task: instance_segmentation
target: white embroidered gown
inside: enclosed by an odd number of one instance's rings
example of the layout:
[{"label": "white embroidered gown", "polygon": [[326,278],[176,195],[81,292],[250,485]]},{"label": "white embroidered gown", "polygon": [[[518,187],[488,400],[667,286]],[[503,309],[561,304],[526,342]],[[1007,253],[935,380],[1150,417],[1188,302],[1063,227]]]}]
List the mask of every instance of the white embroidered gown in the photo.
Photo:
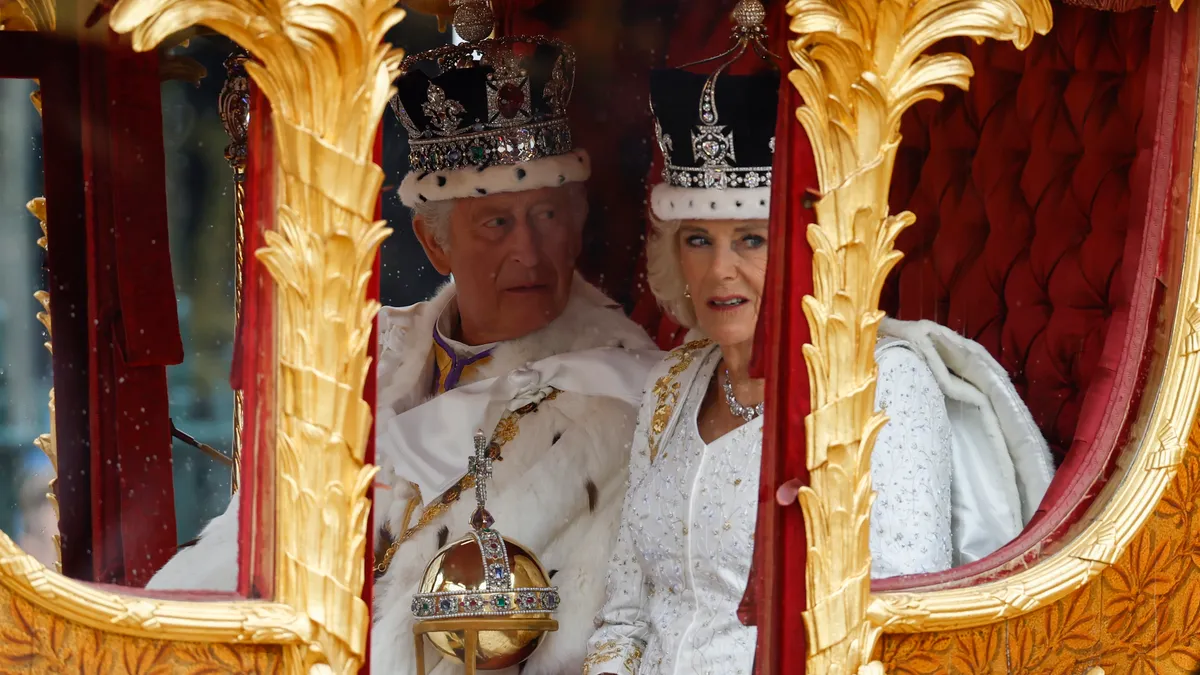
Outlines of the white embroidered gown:
[{"label": "white embroidered gown", "polygon": [[[697,414],[721,357],[719,348],[705,347],[679,377],[681,401],[651,463],[647,426],[660,402],[652,387],[644,401],[631,458],[630,486],[624,506],[623,520],[609,572],[608,599],[597,620],[599,628],[590,641],[584,675],[751,675],[757,633],[739,622],[735,612],[747,585],[756,519],[762,435],[761,416],[706,445],[698,433]],[[875,578],[941,570],[951,567],[950,427],[942,394],[923,360],[901,342],[884,340],[876,352],[880,371],[876,402],[891,418],[877,441],[871,472],[878,495],[872,514],[871,545]],[[652,383],[667,372],[661,366],[652,377]]]}]

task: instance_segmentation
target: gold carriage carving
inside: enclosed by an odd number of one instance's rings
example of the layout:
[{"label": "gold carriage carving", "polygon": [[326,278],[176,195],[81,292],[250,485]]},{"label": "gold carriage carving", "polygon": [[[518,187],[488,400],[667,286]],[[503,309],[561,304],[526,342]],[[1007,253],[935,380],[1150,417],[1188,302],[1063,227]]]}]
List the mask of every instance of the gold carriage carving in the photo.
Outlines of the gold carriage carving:
[{"label": "gold carriage carving", "polygon": [[[1182,462],[1200,395],[1200,365],[1196,347],[1200,309],[1200,258],[1195,249],[1200,198],[1190,195],[1188,240],[1168,354],[1157,397],[1134,458],[1096,516],[1064,548],[1030,568],[997,581],[958,589],[871,594],[869,577],[870,457],[875,436],[886,418],[873,410],[875,367],[872,350],[880,319],[879,298],[884,280],[901,255],[893,246],[899,232],[913,221],[912,213],[888,214],[888,186],[899,141],[899,117],[919,99],[941,100],[941,86],[968,87],[972,64],[960,54],[922,55],[935,42],[953,36],[1010,40],[1020,48],[1050,29],[1051,10],[1047,0],[1015,0],[991,3],[965,1],[840,3],[823,0],[790,0],[787,9],[796,38],[788,46],[798,67],[788,75],[806,103],[796,114],[812,141],[822,197],[816,204],[817,223],[808,226],[808,239],[814,251],[814,295],[804,299],[813,339],[804,352],[810,373],[813,410],[807,421],[810,486],[800,493],[808,537],[808,672],[883,674],[883,662],[872,661],[881,632],[922,632],[975,627],[1035,611],[1081,587],[1119,557],[1150,516]],[[1192,172],[1200,171],[1200,153],[1196,153]]]},{"label": "gold carriage carving", "polygon": [[[371,259],[387,231],[371,215],[382,177],[369,158],[374,135],[400,55],[382,44],[383,34],[403,16],[386,1],[336,2],[326,6],[183,0],[122,0],[113,13],[113,28],[134,34],[138,49],[148,49],[175,32],[200,22],[232,36],[256,55],[246,68],[272,100],[281,168],[279,182],[280,226],[261,255],[278,284],[281,402],[277,483],[297,509],[277,512],[278,586],[274,602],[190,603],[117,595],[51,573],[0,534],[0,583],[14,613],[43,612],[98,633],[133,636],[149,651],[157,640],[281,645],[289,672],[353,672],[361,665],[368,621],[360,598],[371,467],[363,461],[370,412],[361,399],[370,323],[377,306],[365,299]],[[971,627],[1033,611],[1083,585],[1120,556],[1161,498],[1183,459],[1200,393],[1200,252],[1196,251],[1200,198],[1190,194],[1188,243],[1162,383],[1135,457],[1097,517],[1060,552],[1004,581],[962,589],[870,594],[866,537],[870,504],[869,459],[874,435],[885,421],[871,406],[875,374],[871,349],[879,319],[879,287],[899,256],[892,243],[912,216],[887,214],[887,191],[902,113],[920,98],[938,98],[941,85],[967,86],[971,65],[959,55],[921,56],[933,42],[953,35],[1010,40],[1022,45],[1051,26],[1047,0],[896,2],[876,0],[792,0],[794,82],[808,104],[798,112],[817,154],[822,196],[809,236],[815,252],[813,297],[805,304],[814,339],[804,350],[814,377],[808,459],[815,488],[802,497],[811,548],[832,553],[808,559],[810,672],[883,672],[872,656],[880,632],[917,632]],[[310,541],[338,541],[337,555],[328,557]],[[308,82],[326,82],[339,93],[309,90]],[[317,342],[336,346],[324,352],[310,348]],[[1191,171],[1200,173],[1200,153]]]},{"label": "gold carriage carving", "polygon": [[[174,33],[200,23],[219,31],[248,48],[256,59],[244,65],[271,103],[279,162],[277,230],[266,234],[267,247],[256,252],[276,283],[280,395],[275,464],[278,502],[292,507],[276,509],[275,600],[303,615],[311,628],[308,639],[285,652],[290,671],[355,673],[363,661],[370,612],[360,596],[365,574],[363,560],[370,509],[368,494],[376,468],[364,462],[372,414],[362,395],[370,362],[367,348],[378,303],[367,300],[367,286],[378,245],[391,233],[372,215],[384,175],[371,159],[375,137],[403,53],[384,43],[383,35],[405,15],[386,0],[316,6],[248,2],[244,0],[198,3],[183,0],[134,0],[116,5],[111,24],[118,32],[132,32],[136,49],[150,49]],[[326,82],[342,91],[319,90],[313,82]]]},{"label": "gold carriage carving", "polygon": [[[0,658],[41,659],[91,672],[109,672],[167,660],[180,669],[356,673],[363,662],[369,618],[361,596],[369,502],[366,494],[376,469],[363,461],[372,414],[362,396],[368,365],[367,347],[377,303],[367,301],[367,284],[376,250],[389,231],[372,217],[383,173],[370,159],[376,133],[402,53],[383,43],[383,35],[405,15],[388,2],[375,1],[314,8],[292,4],[161,2],[121,2],[112,10],[111,27],[118,32],[133,32],[136,49],[149,50],[181,30],[203,23],[251,48],[258,59],[246,68],[272,102],[279,169],[276,191],[279,206],[277,230],[266,234],[267,246],[256,252],[275,280],[280,387],[275,479],[280,496],[275,535],[275,601],[187,602],[118,594],[70,579],[45,568],[0,532],[0,612],[8,628]],[[328,70],[320,80],[345,87],[344,96],[308,88],[313,68]],[[49,5],[21,3],[26,15],[40,18]],[[316,351],[314,342],[331,347]]]}]

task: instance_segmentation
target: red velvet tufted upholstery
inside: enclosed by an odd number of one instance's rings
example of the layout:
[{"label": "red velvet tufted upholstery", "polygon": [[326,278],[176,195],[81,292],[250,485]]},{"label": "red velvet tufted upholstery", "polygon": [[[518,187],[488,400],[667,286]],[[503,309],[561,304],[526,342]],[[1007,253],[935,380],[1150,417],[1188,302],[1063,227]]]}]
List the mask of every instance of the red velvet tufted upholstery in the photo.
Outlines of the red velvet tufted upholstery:
[{"label": "red velvet tufted upholstery", "polygon": [[1007,43],[954,44],[972,59],[976,72],[968,92],[947,92],[946,102],[921,104],[906,117],[891,195],[893,211],[908,208],[918,219],[897,244],[907,254],[885,295],[884,308],[901,319],[934,319],[985,345],[1008,370],[1060,462],[1074,443],[1081,412],[1089,400],[1105,399],[1092,385],[1110,386],[1094,378],[1109,335],[1124,328],[1113,320],[1131,300],[1122,263],[1131,233],[1139,232],[1141,211],[1130,195],[1144,195],[1145,168],[1152,145],[1155,120],[1144,112],[1153,9],[1120,14],[1057,6],[1052,32],[1021,53]]}]

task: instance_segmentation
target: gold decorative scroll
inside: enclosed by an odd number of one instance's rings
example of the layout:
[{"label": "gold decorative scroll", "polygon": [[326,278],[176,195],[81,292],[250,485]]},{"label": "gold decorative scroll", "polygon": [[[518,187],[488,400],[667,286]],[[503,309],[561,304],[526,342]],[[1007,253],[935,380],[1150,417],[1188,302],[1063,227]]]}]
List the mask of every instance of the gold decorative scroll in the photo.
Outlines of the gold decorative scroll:
[{"label": "gold decorative scroll", "polygon": [[[55,389],[51,387],[49,394],[49,409],[50,431],[40,436],[33,442],[50,460],[55,477],[49,482],[47,498],[53,506],[56,522],[60,517],[59,506],[56,495],[57,474],[58,470],[57,441],[55,421]],[[52,331],[50,308],[50,295],[48,291],[36,291],[34,295],[44,309],[36,317],[46,330],[47,340],[44,345],[53,360]],[[42,235],[37,242],[39,246],[48,252],[48,239],[45,197],[38,197],[28,203],[27,208],[39,221]],[[52,536],[56,555],[55,569],[61,572],[61,537],[57,533]]]},{"label": "gold decorative scroll", "polygon": [[1053,13],[1047,0],[790,0],[787,9],[796,38],[788,46],[796,65],[788,77],[806,102],[796,113],[812,142],[822,196],[815,206],[818,222],[808,226],[807,237],[813,251],[814,293],[803,303],[813,340],[803,348],[810,376],[812,411],[807,421],[807,461],[812,483],[799,494],[808,537],[807,592],[808,672],[826,674],[883,673],[882,663],[870,661],[881,629],[867,618],[870,593],[869,517],[874,496],[869,473],[873,444],[887,417],[875,411],[875,346],[882,313],[878,306],[882,285],[901,254],[893,248],[897,235],[915,219],[911,213],[888,214],[888,193],[903,112],[922,99],[940,100],[942,86],[966,87],[973,72],[968,58],[955,53],[923,54],[937,41],[954,36],[1009,40],[1022,48],[1050,28]]},{"label": "gold decorative scroll", "polygon": [[53,0],[0,0],[0,30],[29,31],[54,31],[56,26],[56,14]]},{"label": "gold decorative scroll", "polygon": [[132,32],[135,49],[149,50],[175,32],[200,23],[219,31],[246,47],[254,57],[245,68],[271,102],[278,162],[276,230],[266,233],[267,247],[256,252],[275,280],[279,396],[276,452],[275,600],[295,608],[312,622],[312,641],[286,650],[289,672],[355,674],[363,660],[370,615],[361,595],[370,501],[367,496],[376,468],[363,462],[372,412],[363,399],[372,322],[379,305],[366,297],[377,247],[390,232],[373,216],[384,173],[372,161],[374,139],[403,54],[384,42],[385,33],[405,15],[388,0],[330,0],[323,2],[240,0],[121,0],[113,10],[111,25],[118,32]]},{"label": "gold decorative scroll", "polygon": [[72,673],[103,675],[122,673],[170,673],[174,675],[211,675],[218,673],[269,675],[282,672],[282,647],[270,644],[247,644],[234,647],[217,642],[188,642],[128,636],[107,628],[98,628],[66,620],[37,606],[0,586],[0,673]]},{"label": "gold decorative scroll", "polygon": [[[58,470],[57,439],[55,428],[55,392],[51,386],[48,399],[50,431],[41,435],[33,442],[50,460],[55,478],[50,479],[46,496],[54,510],[56,523],[61,516],[56,494],[57,474]],[[16,5],[28,20],[27,30],[53,32],[56,25],[56,10],[52,0],[14,0]],[[45,197],[37,197],[26,204],[27,210],[38,219],[42,235],[36,242],[48,254],[47,210]],[[43,308],[37,315],[37,319],[45,327],[47,339],[44,345],[53,360],[52,333],[49,291],[41,290],[33,294]],[[56,555],[55,570],[61,572],[61,537],[57,533],[52,536]],[[42,113],[41,92],[38,88],[29,97],[40,117]],[[0,30],[12,28],[3,18],[5,0],[0,0]]]}]

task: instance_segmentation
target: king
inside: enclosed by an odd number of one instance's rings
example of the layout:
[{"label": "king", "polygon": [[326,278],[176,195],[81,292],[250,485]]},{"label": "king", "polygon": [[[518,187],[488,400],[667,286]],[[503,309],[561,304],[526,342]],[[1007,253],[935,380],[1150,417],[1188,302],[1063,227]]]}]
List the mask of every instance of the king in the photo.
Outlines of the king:
[{"label": "king", "polygon": [[[491,518],[467,498],[476,481],[459,449],[470,446],[475,429],[486,429],[488,458],[494,478],[488,509],[505,523],[505,532],[540,560],[561,596],[557,628],[521,667],[523,675],[554,675],[580,671],[594,619],[604,600],[606,571],[621,510],[636,411],[649,370],[662,357],[642,330],[618,306],[575,273],[588,208],[584,183],[591,173],[587,151],[573,147],[566,112],[574,79],[574,54],[565,44],[537,36],[491,39],[490,9],[485,1],[463,0],[454,23],[467,42],[407,57],[392,106],[408,135],[411,170],[400,186],[401,201],[413,211],[413,229],[433,267],[453,280],[426,303],[380,311],[376,432],[379,473],[375,490],[376,590],[371,646],[373,673],[416,673],[412,604],[426,567],[462,523]],[[234,590],[236,577],[238,515],[234,505],[206,527],[197,544],[179,553],[150,583],[153,588]],[[461,674],[463,665],[428,646],[424,661],[434,675]]]}]

